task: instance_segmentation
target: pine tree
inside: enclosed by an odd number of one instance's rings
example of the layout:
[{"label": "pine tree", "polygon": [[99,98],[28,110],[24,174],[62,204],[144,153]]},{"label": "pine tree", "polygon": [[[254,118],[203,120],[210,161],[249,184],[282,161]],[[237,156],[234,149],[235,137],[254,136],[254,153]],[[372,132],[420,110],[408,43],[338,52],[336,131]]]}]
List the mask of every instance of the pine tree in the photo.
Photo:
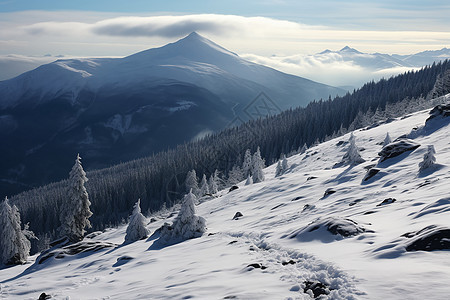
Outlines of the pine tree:
[{"label": "pine tree", "polygon": [[436,162],[435,153],[436,155],[435,149],[433,145],[428,145],[427,150],[428,151],[424,154],[423,161],[419,163],[419,167],[420,167],[419,171],[421,172],[434,166]]},{"label": "pine tree", "polygon": [[219,190],[218,185],[218,179],[216,175],[216,172],[213,173],[215,174],[210,175],[209,179],[208,180],[208,184],[209,192],[212,194],[216,194],[218,191]]},{"label": "pine tree", "polygon": [[253,180],[251,176],[249,175],[248,175],[245,185],[249,185],[253,184]]},{"label": "pine tree", "polygon": [[252,158],[252,175],[253,183],[258,183],[264,181],[265,179],[263,170],[265,166],[264,160],[261,157],[260,148],[258,147]]},{"label": "pine tree", "polygon": [[355,137],[352,132],[349,139],[349,144],[348,149],[342,160],[342,163],[345,164],[356,165],[364,162],[365,161],[361,156],[355,142]]},{"label": "pine tree", "polygon": [[242,169],[244,179],[245,178],[249,176],[247,175],[252,175],[251,171],[252,169],[252,157],[251,153],[249,149],[247,149],[245,153],[244,158]]},{"label": "pine tree", "polygon": [[277,177],[281,176],[282,172],[282,170],[281,161],[278,161],[276,168],[275,177]]},{"label": "pine tree", "polygon": [[308,148],[305,142],[303,145],[299,150],[299,154],[301,154],[305,153]]},{"label": "pine tree", "polygon": [[202,180],[200,186],[200,192],[199,196],[202,197],[208,194],[210,194],[210,192],[207,180],[205,174],[203,174]]},{"label": "pine tree", "polygon": [[197,177],[196,172],[194,169],[187,173],[185,184],[186,190],[189,193],[191,190],[193,194],[194,192],[194,195],[198,195],[199,193],[198,181]]},{"label": "pine tree", "polygon": [[21,224],[19,211],[15,205],[10,206],[8,199],[6,198],[0,204],[0,262],[7,265],[16,264],[22,264],[26,262],[31,248],[31,244],[28,238],[36,238],[32,232],[28,230],[28,225],[25,225],[24,230],[21,230]]},{"label": "pine tree", "polygon": [[227,183],[229,186],[235,185],[240,182],[244,179],[242,170],[238,165],[234,165],[228,174],[228,178]]},{"label": "pine tree", "polygon": [[133,210],[128,226],[126,230],[125,243],[130,243],[146,238],[149,234],[149,230],[145,227],[146,223],[146,219],[141,212],[140,204],[140,200],[139,198],[134,206]]},{"label": "pine tree", "polygon": [[275,177],[281,176],[288,168],[288,164],[287,159],[285,154],[283,154],[282,153],[281,158],[278,162],[276,169],[276,172]]},{"label": "pine tree", "polygon": [[67,194],[67,199],[60,211],[60,220],[61,224],[60,231],[60,235],[68,237],[71,242],[77,242],[83,239],[85,232],[85,228],[90,228],[91,226],[89,218],[93,214],[90,210],[90,203],[88,194],[85,185],[88,180],[81,164],[81,158],[78,154],[73,167],[69,174]]},{"label": "pine tree", "polygon": [[281,165],[282,171],[283,173],[287,171],[288,167],[288,162],[285,154],[282,154],[282,161]]},{"label": "pine tree", "polygon": [[388,133],[387,131],[386,136],[383,143],[383,147],[384,147],[392,142],[391,138],[389,134],[389,131]]},{"label": "pine tree", "polygon": [[196,199],[195,195],[190,191],[184,198],[179,212],[172,226],[164,225],[161,231],[161,239],[166,242],[171,240],[174,241],[184,240],[201,236],[206,230],[206,220],[202,217],[196,215],[195,203]]}]

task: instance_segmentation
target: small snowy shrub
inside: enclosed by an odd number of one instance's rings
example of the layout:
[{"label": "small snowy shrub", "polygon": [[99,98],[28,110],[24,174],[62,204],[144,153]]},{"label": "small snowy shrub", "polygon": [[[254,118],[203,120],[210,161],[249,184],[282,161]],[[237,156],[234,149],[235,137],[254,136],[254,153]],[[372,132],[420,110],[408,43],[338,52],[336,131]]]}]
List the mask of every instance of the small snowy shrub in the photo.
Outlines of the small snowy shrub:
[{"label": "small snowy shrub", "polygon": [[196,198],[194,194],[190,191],[184,198],[179,213],[171,227],[168,223],[164,224],[161,230],[161,239],[164,241],[177,241],[184,240],[201,236],[206,230],[206,220],[202,217],[196,215],[195,204]]},{"label": "small snowy shrub", "polygon": [[249,175],[248,175],[245,185],[249,185],[253,184],[253,181],[251,176]]},{"label": "small snowy shrub", "polygon": [[355,137],[352,132],[349,139],[349,146],[347,151],[343,158],[341,163],[344,164],[356,165],[364,162],[365,161],[361,156],[355,142]]},{"label": "small snowy shrub", "polygon": [[392,140],[388,132],[387,131],[386,136],[383,142],[383,147],[391,143],[392,141]]},{"label": "small snowy shrub", "polygon": [[134,206],[134,207],[126,232],[125,243],[130,243],[146,238],[149,234],[149,230],[145,227],[146,223],[146,218],[142,215],[140,205],[140,198]]},{"label": "small snowy shrub", "polygon": [[433,145],[429,145],[427,149],[427,152],[424,154],[423,161],[419,163],[420,172],[421,172],[435,165],[436,161],[435,155],[436,153]]}]

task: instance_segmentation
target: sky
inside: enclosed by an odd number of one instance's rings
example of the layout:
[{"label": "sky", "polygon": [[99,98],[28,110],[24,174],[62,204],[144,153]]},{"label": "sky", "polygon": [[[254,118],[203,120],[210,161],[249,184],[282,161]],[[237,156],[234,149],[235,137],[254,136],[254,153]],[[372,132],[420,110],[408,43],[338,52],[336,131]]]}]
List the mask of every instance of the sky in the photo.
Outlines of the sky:
[{"label": "sky", "polygon": [[84,56],[124,56],[146,49],[161,46],[196,31],[228,49],[241,55],[255,55],[267,57],[317,53],[326,49],[337,50],[348,45],[361,51],[371,53],[375,52],[405,54],[415,53],[425,50],[435,50],[450,46],[450,5],[448,1],[402,1],[383,1],[352,0],[338,1],[326,0],[304,1],[278,0],[246,1],[238,0],[218,1],[162,1],[136,0],[132,1],[98,0],[57,1],[43,0],[0,0],[0,56],[9,56],[41,57],[45,55]]}]

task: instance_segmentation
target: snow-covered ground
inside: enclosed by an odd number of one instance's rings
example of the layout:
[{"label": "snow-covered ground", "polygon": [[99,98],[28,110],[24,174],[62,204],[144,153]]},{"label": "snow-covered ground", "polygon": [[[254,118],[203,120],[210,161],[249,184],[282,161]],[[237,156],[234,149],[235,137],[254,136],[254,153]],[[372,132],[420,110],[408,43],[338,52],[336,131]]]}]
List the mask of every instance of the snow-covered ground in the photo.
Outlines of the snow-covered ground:
[{"label": "snow-covered ground", "polygon": [[[340,162],[347,148],[348,135],[311,147],[306,153],[288,157],[289,168],[285,174],[275,178],[275,164],[265,169],[266,181],[248,186],[241,183],[236,191],[220,191],[218,197],[201,203],[197,208],[197,214],[205,218],[208,229],[204,236],[162,248],[154,243],[158,236],[155,231],[169,220],[161,217],[147,226],[153,236],[135,243],[59,258],[51,258],[39,265],[34,263],[37,256],[30,257],[28,264],[0,270],[0,298],[13,299],[37,299],[43,291],[57,299],[311,299],[309,294],[304,293],[305,281],[319,281],[328,287],[330,293],[323,299],[448,299],[450,292],[450,254],[449,250],[431,251],[406,251],[406,247],[414,238],[401,237],[406,233],[417,231],[431,225],[450,228],[450,200],[448,190],[450,183],[450,159],[449,118],[437,119],[423,130],[429,111],[422,111],[371,129],[355,131],[356,143],[365,162],[355,166],[332,167]],[[410,132],[414,127],[419,129],[409,136],[421,147],[380,163],[378,154],[387,131],[393,139]],[[88,240],[123,244],[126,226],[110,229]],[[322,227],[315,227],[318,217],[324,223],[330,220],[342,224],[344,228],[359,234],[348,237],[333,235]],[[419,166],[428,145],[435,145],[438,167],[419,174]],[[368,167],[376,164],[379,172],[369,180],[363,181]],[[233,216],[239,211],[244,215],[234,221]],[[334,193],[324,196],[327,189],[334,189]],[[385,204],[378,205],[388,198],[394,198]]]}]

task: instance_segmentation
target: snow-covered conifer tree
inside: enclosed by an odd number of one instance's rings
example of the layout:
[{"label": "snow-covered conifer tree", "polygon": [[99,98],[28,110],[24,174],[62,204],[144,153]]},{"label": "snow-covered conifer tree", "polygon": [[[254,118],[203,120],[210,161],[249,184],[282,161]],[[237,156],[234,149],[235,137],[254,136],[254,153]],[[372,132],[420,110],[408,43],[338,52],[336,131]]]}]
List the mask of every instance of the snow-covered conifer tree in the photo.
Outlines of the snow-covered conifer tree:
[{"label": "snow-covered conifer tree", "polygon": [[252,175],[253,183],[257,183],[261,182],[265,180],[263,169],[265,166],[264,160],[261,158],[260,149],[259,147],[258,147],[252,158]]},{"label": "snow-covered conifer tree", "polygon": [[245,185],[249,185],[253,184],[253,180],[251,176],[249,174],[246,180]]},{"label": "snow-covered conifer tree", "polygon": [[245,153],[244,158],[242,169],[244,179],[245,178],[249,176],[247,175],[253,175],[251,174],[252,166],[252,157],[251,153],[249,149],[247,149]]},{"label": "snow-covered conifer tree", "polygon": [[282,160],[281,167],[283,172],[287,171],[288,167],[288,162],[286,156],[287,155],[282,154]]},{"label": "snow-covered conifer tree", "polygon": [[85,232],[85,228],[90,228],[91,226],[89,218],[93,214],[90,210],[90,204],[91,206],[85,184],[88,180],[81,164],[81,159],[78,153],[73,167],[69,174],[67,195],[67,199],[63,204],[60,211],[60,219],[61,223],[60,232],[60,236],[67,236],[71,242],[77,242],[83,239]]},{"label": "snow-covered conifer tree", "polygon": [[149,234],[149,230],[145,227],[146,223],[146,219],[141,212],[140,204],[140,200],[139,198],[134,206],[132,214],[130,218],[128,226],[126,230],[125,243],[130,243],[146,238]]},{"label": "snow-covered conifer tree", "polygon": [[299,154],[301,154],[305,153],[308,148],[305,142],[303,145],[299,150]]},{"label": "snow-covered conifer tree", "polygon": [[31,244],[28,238],[36,238],[32,232],[28,230],[28,226],[26,224],[24,230],[21,230],[21,224],[19,211],[15,205],[10,206],[8,199],[6,197],[5,200],[0,203],[0,263],[8,265],[13,264],[22,264],[26,262],[31,248]]},{"label": "snow-covered conifer tree", "polygon": [[275,177],[281,176],[282,172],[282,170],[281,161],[278,161],[276,168]]},{"label": "snow-covered conifer tree", "polygon": [[419,163],[420,171],[421,172],[435,165],[436,161],[435,154],[436,154],[435,149],[433,145],[428,145],[427,150],[428,151],[424,154],[423,161]]},{"label": "snow-covered conifer tree", "polygon": [[210,194],[210,192],[207,180],[205,174],[203,174],[202,180],[200,186],[200,192],[199,196],[201,197],[204,196],[208,194]]},{"label": "snow-covered conifer tree", "polygon": [[215,194],[219,191],[218,182],[218,176],[215,171],[214,174],[211,174],[208,180],[208,183],[209,191],[211,194]]},{"label": "snow-covered conifer tree", "polygon": [[355,142],[355,137],[352,132],[349,139],[349,144],[348,149],[342,160],[342,163],[347,163],[351,165],[354,165],[359,164],[365,161],[361,156]]},{"label": "snow-covered conifer tree", "polygon": [[240,182],[244,179],[243,176],[242,170],[238,165],[234,165],[232,169],[229,171],[228,176],[228,185],[234,185]]},{"label": "snow-covered conifer tree", "polygon": [[171,241],[184,240],[201,236],[206,230],[206,220],[202,217],[196,215],[195,203],[196,199],[195,195],[190,191],[184,198],[179,212],[172,226],[164,226],[161,232],[161,239],[164,241]]},{"label": "snow-covered conifer tree", "polygon": [[288,168],[288,164],[287,159],[285,154],[283,154],[282,153],[281,158],[278,162],[276,169],[276,172],[275,177],[281,176]]},{"label": "snow-covered conifer tree", "polygon": [[388,133],[387,131],[386,136],[383,143],[383,147],[392,142],[392,140],[389,134],[389,131]]},{"label": "snow-covered conifer tree", "polygon": [[185,184],[186,190],[189,193],[191,190],[193,194],[194,192],[194,195],[198,195],[199,193],[198,181],[196,173],[194,169],[187,173]]}]

